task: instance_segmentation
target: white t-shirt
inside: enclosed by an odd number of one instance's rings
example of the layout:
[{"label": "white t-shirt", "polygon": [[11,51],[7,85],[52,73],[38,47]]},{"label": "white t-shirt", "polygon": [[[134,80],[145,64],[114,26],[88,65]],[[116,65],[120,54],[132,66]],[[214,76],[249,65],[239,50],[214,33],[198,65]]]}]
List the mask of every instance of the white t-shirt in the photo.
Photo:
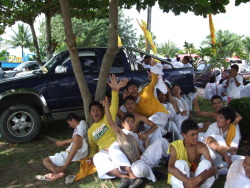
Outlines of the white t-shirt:
[{"label": "white t-shirt", "polygon": [[188,64],[183,64],[183,67],[194,67],[190,64],[192,63],[186,63]]},{"label": "white t-shirt", "polygon": [[208,100],[212,100],[211,99],[215,94],[216,96],[216,84],[214,83],[207,83],[204,91],[204,98]]},{"label": "white t-shirt", "polygon": [[245,173],[245,169],[243,167],[243,159],[239,159],[235,161],[234,161],[231,166],[228,172],[224,188],[250,188],[250,178],[247,177]]},{"label": "white t-shirt", "polygon": [[176,61],[172,63],[175,69],[176,68],[182,68],[183,67],[183,63],[180,62],[180,61]]},{"label": "white t-shirt", "polygon": [[[78,150],[74,157],[75,158],[71,161],[76,161],[81,159],[87,156],[88,154],[88,150],[87,137],[87,133],[88,127],[86,122],[82,120],[81,120],[79,124],[74,130],[72,137],[72,138],[76,135],[78,135],[82,137],[83,139],[82,147],[79,149]],[[73,145],[73,141],[68,148],[65,150],[68,152],[70,151]]]},{"label": "white t-shirt", "polygon": [[[238,98],[240,98],[240,85],[238,88],[235,82],[234,78],[230,78],[229,80],[229,84],[227,88],[227,97]],[[243,85],[243,77],[241,75],[237,75],[236,78],[241,85]]]},{"label": "white t-shirt", "polygon": [[250,97],[250,84],[249,84],[245,86],[240,89],[240,97]]},{"label": "white t-shirt", "polygon": [[[213,135],[216,136],[214,135],[219,135],[223,137],[225,140],[228,132],[228,131],[224,133],[223,134],[222,129],[217,126],[217,122],[215,122],[211,124],[207,130],[204,136],[204,140],[203,140],[205,143],[205,138],[206,138]],[[231,147],[235,147],[238,148],[241,136],[240,133],[238,125],[236,127],[236,132],[235,136],[232,141],[230,145]]]}]

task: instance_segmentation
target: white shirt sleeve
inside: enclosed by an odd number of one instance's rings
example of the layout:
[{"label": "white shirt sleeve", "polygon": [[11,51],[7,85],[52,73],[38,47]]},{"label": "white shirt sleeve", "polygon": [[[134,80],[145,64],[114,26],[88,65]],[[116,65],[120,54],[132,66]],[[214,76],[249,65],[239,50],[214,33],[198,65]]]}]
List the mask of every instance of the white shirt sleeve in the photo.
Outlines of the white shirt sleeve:
[{"label": "white shirt sleeve", "polygon": [[203,142],[205,142],[205,139],[210,136],[215,135],[219,135],[219,132],[217,126],[217,122],[215,122],[211,124],[205,133],[203,139],[204,137]]}]

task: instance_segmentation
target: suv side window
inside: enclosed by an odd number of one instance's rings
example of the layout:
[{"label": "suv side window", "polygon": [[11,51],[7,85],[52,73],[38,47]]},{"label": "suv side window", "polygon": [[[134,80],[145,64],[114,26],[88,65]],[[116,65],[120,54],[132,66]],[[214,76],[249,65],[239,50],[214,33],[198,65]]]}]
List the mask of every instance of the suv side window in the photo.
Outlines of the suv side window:
[{"label": "suv side window", "polygon": [[[78,58],[80,58],[80,60],[81,66],[85,74],[86,73],[92,73],[96,72],[95,73],[99,71],[98,69],[96,57],[94,56],[82,56]],[[72,73],[73,71],[72,63],[71,60],[68,60],[64,65],[66,68],[68,73]]]},{"label": "suv side window", "polygon": [[118,53],[115,58],[113,62],[112,66],[109,73],[112,74],[123,73],[124,71],[123,63],[119,53]]}]

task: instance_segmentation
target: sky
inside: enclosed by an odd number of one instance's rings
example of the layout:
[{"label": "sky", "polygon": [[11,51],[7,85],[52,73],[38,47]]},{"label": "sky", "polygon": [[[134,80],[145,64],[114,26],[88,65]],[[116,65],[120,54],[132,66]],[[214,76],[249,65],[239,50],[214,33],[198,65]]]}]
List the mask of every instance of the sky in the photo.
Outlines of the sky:
[{"label": "sky", "polygon": [[[168,13],[163,13],[163,11],[159,9],[158,5],[155,5],[152,9],[152,13],[151,30],[154,35],[156,35],[156,43],[159,44],[170,41],[176,44],[179,48],[183,49],[184,42],[193,43],[196,48],[199,48],[201,41],[205,39],[206,36],[210,34],[209,29],[209,22],[208,17],[204,18],[201,16],[196,16],[191,12],[186,14],[182,12],[179,16],[175,16],[172,12]],[[219,29],[224,30],[228,30],[237,34],[242,34],[250,37],[250,24],[247,22],[250,17],[250,3],[243,3],[239,6],[236,7],[234,4],[235,0],[231,0],[231,2],[226,8],[226,13],[216,14],[218,15],[213,15],[213,19],[215,30],[218,31]],[[136,29],[137,35],[143,34],[143,33],[135,19],[147,21],[147,11],[141,11],[140,13],[134,8],[128,10],[124,10],[125,16],[132,18],[131,22]],[[11,55],[21,56],[21,49],[13,49],[9,51]],[[35,32],[38,32],[37,28]],[[10,35],[9,29],[8,31],[9,35]],[[27,48],[25,51],[27,52]]]},{"label": "sky", "polygon": [[[182,12],[179,16],[175,16],[173,12],[165,13],[159,9],[159,5],[155,5],[152,9],[151,28],[152,33],[156,36],[156,43],[159,44],[170,41],[175,43],[178,47],[182,49],[185,41],[189,43],[193,43],[196,48],[199,48],[201,41],[205,39],[207,35],[210,35],[209,26],[209,22],[208,17],[204,18],[201,16],[197,16],[190,12],[186,14]],[[219,29],[224,30],[228,30],[231,32],[238,34],[243,34],[250,37],[250,24],[247,22],[250,17],[250,3],[243,3],[239,6],[236,7],[234,4],[235,0],[231,0],[230,4],[226,6],[226,13],[216,14],[218,15],[213,15],[213,19],[215,30],[218,31]],[[139,12],[134,8],[132,9],[124,11],[125,15],[130,17],[132,19],[131,23],[137,28],[137,35],[143,34],[143,33],[135,19],[147,21],[147,10]]]}]

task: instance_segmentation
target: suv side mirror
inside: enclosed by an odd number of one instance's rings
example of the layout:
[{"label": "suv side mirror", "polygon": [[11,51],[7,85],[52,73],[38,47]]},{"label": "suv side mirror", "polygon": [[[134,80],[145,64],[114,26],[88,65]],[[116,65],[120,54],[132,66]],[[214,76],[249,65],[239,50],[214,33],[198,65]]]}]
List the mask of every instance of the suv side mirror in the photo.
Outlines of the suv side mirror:
[{"label": "suv side mirror", "polygon": [[58,65],[55,69],[55,73],[61,74],[62,73],[66,73],[67,72],[67,68],[63,65]]}]

